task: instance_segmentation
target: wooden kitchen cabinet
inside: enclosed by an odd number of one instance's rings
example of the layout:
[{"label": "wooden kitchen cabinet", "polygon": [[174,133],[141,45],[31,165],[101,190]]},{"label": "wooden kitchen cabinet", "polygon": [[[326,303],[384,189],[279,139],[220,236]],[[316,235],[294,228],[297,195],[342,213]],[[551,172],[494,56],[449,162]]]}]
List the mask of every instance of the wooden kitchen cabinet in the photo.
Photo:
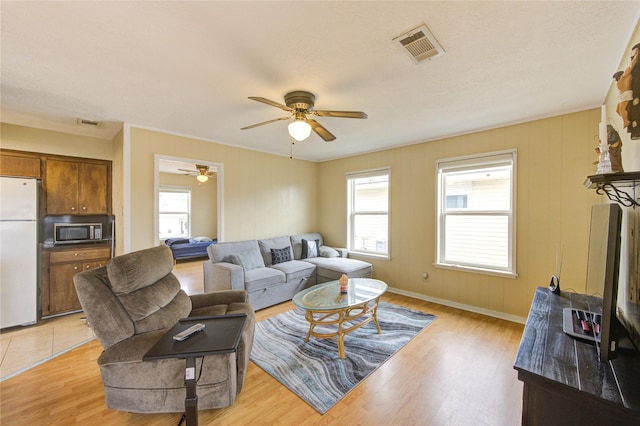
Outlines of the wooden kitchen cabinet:
[{"label": "wooden kitchen cabinet", "polygon": [[39,179],[41,176],[41,160],[39,155],[34,153],[6,150],[0,150],[0,176],[4,176],[26,178],[32,178]]},{"label": "wooden kitchen cabinet", "polygon": [[44,186],[46,201],[45,215],[77,215],[110,214],[111,207],[110,198],[111,162],[98,160],[90,161],[77,161],[47,157],[45,165],[45,173]]},{"label": "wooden kitchen cabinet", "polygon": [[89,248],[56,249],[43,252],[42,297],[42,316],[44,317],[77,311],[82,309],[76,293],[73,281],[74,275],[80,272],[105,266],[110,257],[111,251],[109,247]]}]

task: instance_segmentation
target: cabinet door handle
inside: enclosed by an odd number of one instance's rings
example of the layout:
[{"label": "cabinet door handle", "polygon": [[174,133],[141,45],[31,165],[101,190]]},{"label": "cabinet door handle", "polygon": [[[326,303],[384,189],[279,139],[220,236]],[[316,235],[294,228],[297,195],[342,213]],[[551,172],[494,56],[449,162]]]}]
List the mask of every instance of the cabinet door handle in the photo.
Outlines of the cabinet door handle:
[{"label": "cabinet door handle", "polygon": [[83,205],[82,210],[87,210],[87,208],[88,207],[84,206]]},{"label": "cabinet door handle", "polygon": [[75,211],[75,207],[71,207],[71,211]]},{"label": "cabinet door handle", "polygon": [[78,270],[78,266],[74,266],[74,270]]}]

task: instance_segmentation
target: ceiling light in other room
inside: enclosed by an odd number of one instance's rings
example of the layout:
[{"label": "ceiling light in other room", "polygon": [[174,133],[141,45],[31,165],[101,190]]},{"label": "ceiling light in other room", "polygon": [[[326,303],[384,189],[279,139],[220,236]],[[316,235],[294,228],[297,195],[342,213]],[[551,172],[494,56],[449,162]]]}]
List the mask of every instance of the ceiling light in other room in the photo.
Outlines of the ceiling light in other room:
[{"label": "ceiling light in other room", "polygon": [[302,120],[297,119],[288,125],[288,129],[290,136],[297,140],[297,141],[301,141],[309,137],[311,130],[311,126],[307,122]]},{"label": "ceiling light in other room", "polygon": [[199,182],[204,183],[208,181],[208,176],[204,174],[201,174],[196,177],[196,178]]}]

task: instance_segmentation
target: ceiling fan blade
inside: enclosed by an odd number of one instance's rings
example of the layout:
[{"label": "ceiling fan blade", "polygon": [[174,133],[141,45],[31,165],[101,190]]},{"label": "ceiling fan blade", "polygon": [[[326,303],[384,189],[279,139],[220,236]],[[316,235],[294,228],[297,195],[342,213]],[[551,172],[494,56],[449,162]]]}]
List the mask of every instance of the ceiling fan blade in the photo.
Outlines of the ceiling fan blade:
[{"label": "ceiling fan blade", "polygon": [[313,110],[308,112],[309,113],[325,117],[329,117],[352,118],[365,119],[368,117],[366,113],[359,111],[341,111],[319,110]]},{"label": "ceiling fan blade", "polygon": [[293,109],[288,107],[288,106],[282,104],[262,97],[249,97],[249,99],[264,103],[268,105],[276,107],[286,111],[293,111]]},{"label": "ceiling fan blade", "polygon": [[333,141],[337,138],[331,133],[323,126],[318,122],[312,119],[308,119],[307,121],[311,126],[312,130],[318,134],[318,135],[327,142]]},{"label": "ceiling fan blade", "polygon": [[191,170],[179,168],[178,170],[184,172],[188,173],[189,174],[200,173],[196,170]]},{"label": "ceiling fan blade", "polygon": [[241,130],[244,130],[253,128],[267,124],[274,122],[288,119],[292,117],[292,115],[288,115],[290,116],[282,117],[278,118],[259,123],[248,126],[241,128]]}]

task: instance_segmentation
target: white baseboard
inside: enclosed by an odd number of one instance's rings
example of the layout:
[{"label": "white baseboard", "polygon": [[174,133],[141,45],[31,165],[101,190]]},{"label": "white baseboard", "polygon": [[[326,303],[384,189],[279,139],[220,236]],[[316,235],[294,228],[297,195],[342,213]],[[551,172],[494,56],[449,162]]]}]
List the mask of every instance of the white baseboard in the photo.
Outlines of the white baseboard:
[{"label": "white baseboard", "polygon": [[509,321],[522,324],[526,323],[526,318],[501,312],[481,308],[474,306],[451,301],[449,300],[437,298],[396,288],[388,287],[389,292],[401,295],[442,305],[456,308],[467,311],[481,314]]}]

